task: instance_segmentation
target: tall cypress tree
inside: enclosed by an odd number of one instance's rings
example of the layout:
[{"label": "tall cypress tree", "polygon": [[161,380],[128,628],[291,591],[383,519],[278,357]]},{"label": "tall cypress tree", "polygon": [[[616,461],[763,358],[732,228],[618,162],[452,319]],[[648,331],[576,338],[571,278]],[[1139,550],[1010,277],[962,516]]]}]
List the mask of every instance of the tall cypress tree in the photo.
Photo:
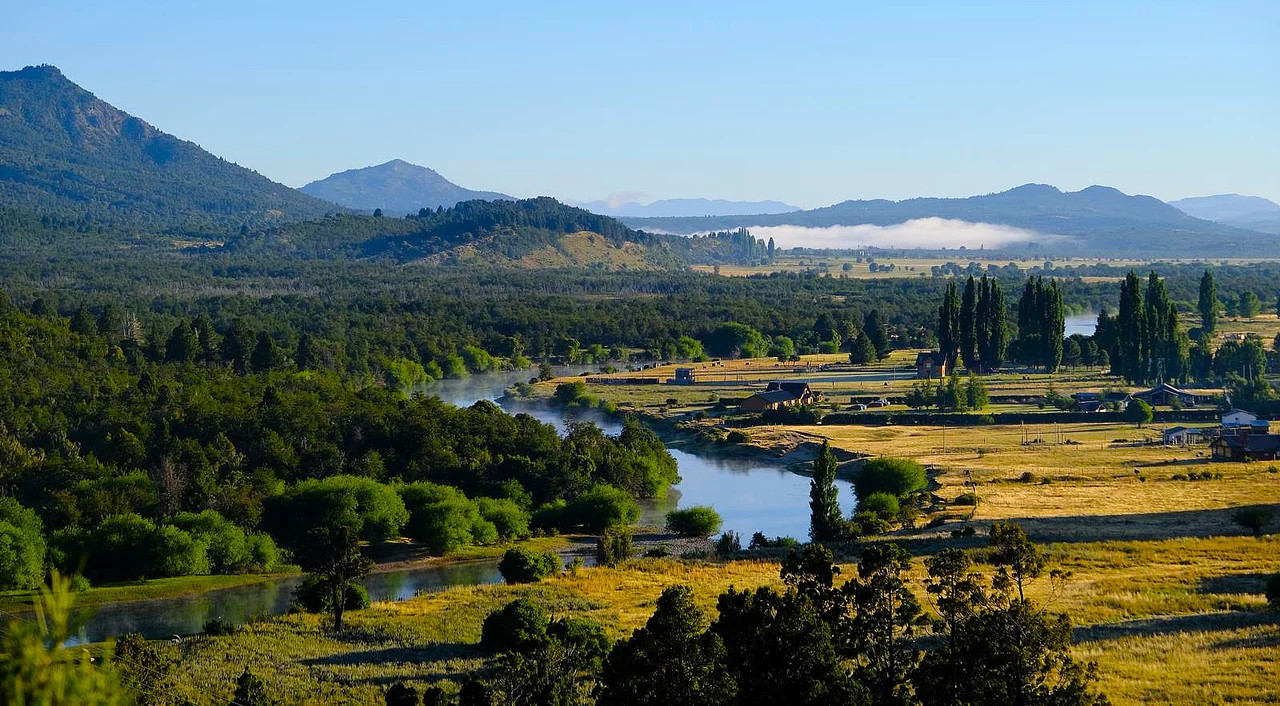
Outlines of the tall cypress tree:
[{"label": "tall cypress tree", "polygon": [[955,282],[953,280],[948,282],[942,303],[939,309],[939,320],[937,336],[940,350],[946,357],[946,362],[948,369],[954,367],[956,358],[959,351],[959,315],[960,305]]},{"label": "tall cypress tree", "polygon": [[1171,360],[1171,341],[1169,337],[1171,328],[1167,320],[1170,311],[1173,307],[1163,281],[1152,271],[1149,275],[1143,310],[1144,326],[1144,338],[1143,351],[1145,355],[1143,381],[1160,381],[1167,379]]},{"label": "tall cypress tree", "polygon": [[978,362],[977,341],[977,298],[976,283],[974,277],[970,274],[965,286],[958,316],[958,323],[959,327],[958,338],[960,356],[967,370],[976,370]]},{"label": "tall cypress tree", "polygon": [[1041,361],[1047,372],[1056,372],[1061,363],[1063,351],[1063,341],[1065,329],[1065,314],[1062,293],[1056,280],[1052,279],[1047,287],[1042,287],[1042,292],[1039,297],[1041,310],[1040,329]]},{"label": "tall cypress tree", "polygon": [[[1201,317],[1201,329],[1204,335],[1212,335],[1216,329],[1216,319],[1218,307],[1218,303],[1215,280],[1211,271],[1205,270],[1200,282],[1198,307]],[[1277,307],[1280,308],[1280,302]]]},{"label": "tall cypress tree", "polygon": [[874,345],[878,359],[883,359],[889,352],[889,337],[888,332],[878,310],[873,309],[864,316],[863,330]]},{"label": "tall cypress tree", "polygon": [[996,368],[1003,364],[1006,358],[1009,342],[1009,332],[1005,299],[998,281],[993,278],[990,284],[989,329],[988,353],[983,360],[984,365],[990,368]]},{"label": "tall cypress tree", "polygon": [[837,539],[842,535],[843,521],[838,502],[837,489],[835,485],[837,462],[828,441],[824,441],[813,464],[813,474],[810,493],[811,521],[811,540],[817,542]]},{"label": "tall cypress tree", "polygon": [[984,274],[979,283],[976,309],[975,326],[977,357],[981,365],[985,367],[990,367],[991,353],[991,331],[992,307],[990,281]]},{"label": "tall cypress tree", "polygon": [[1116,362],[1125,379],[1132,383],[1139,383],[1144,380],[1144,331],[1145,325],[1140,280],[1132,269],[1127,275],[1122,287],[1116,322],[1118,341]]}]

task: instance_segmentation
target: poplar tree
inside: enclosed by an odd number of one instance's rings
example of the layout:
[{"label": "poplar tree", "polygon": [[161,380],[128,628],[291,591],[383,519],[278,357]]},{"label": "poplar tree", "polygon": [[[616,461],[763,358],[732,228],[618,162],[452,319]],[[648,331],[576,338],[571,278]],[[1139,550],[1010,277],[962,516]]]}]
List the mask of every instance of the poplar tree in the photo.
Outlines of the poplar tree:
[{"label": "poplar tree", "polygon": [[990,368],[996,368],[1003,364],[1006,358],[1009,342],[1009,332],[1005,299],[998,281],[993,278],[990,284],[989,326],[988,341],[988,353],[984,355],[983,363]]},{"label": "poplar tree", "polygon": [[824,441],[813,464],[813,475],[810,492],[811,522],[811,540],[817,542],[838,539],[842,533],[843,520],[838,502],[838,492],[835,484],[837,461],[830,447],[829,441]]},{"label": "poplar tree", "polygon": [[974,277],[970,274],[965,286],[958,317],[958,340],[960,356],[967,370],[976,370],[978,363],[977,338],[977,300],[976,283]]},{"label": "poplar tree", "polygon": [[991,363],[992,355],[991,345],[992,323],[993,314],[991,296],[991,282],[985,274],[979,282],[976,309],[976,317],[975,327],[977,356],[981,366],[988,368],[993,367]]},{"label": "poplar tree", "polygon": [[959,312],[960,304],[955,283],[953,279],[948,283],[942,304],[939,310],[938,338],[940,351],[945,355],[947,368],[954,367],[960,344],[959,337]]},{"label": "poplar tree", "polygon": [[1138,383],[1144,380],[1144,334],[1145,324],[1140,280],[1135,272],[1131,270],[1122,285],[1119,309],[1116,319],[1116,327],[1118,334],[1115,368],[1131,383]]},{"label": "poplar tree", "polygon": [[1049,284],[1039,296],[1040,312],[1040,325],[1041,361],[1047,372],[1052,373],[1057,371],[1061,363],[1063,354],[1063,340],[1065,329],[1065,314],[1062,293],[1056,280],[1051,279]]},{"label": "poplar tree", "polygon": [[[1216,329],[1216,319],[1219,306],[1215,281],[1212,272],[1206,269],[1201,279],[1200,283],[1198,307],[1201,318],[1201,329],[1204,335],[1212,335]],[[1278,302],[1278,310],[1280,310],[1280,302]]]}]

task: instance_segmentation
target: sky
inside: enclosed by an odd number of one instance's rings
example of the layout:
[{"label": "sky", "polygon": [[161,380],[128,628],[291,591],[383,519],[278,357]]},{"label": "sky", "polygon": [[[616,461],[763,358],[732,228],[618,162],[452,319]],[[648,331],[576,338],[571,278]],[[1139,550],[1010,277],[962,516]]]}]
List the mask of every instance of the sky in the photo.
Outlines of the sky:
[{"label": "sky", "polygon": [[338,171],[400,158],[435,169],[460,185],[521,196],[551,195],[567,200],[694,197],[782,201],[809,208],[848,199],[973,195],[1038,181],[1073,190],[1097,183],[1165,199],[1233,192],[1280,200],[1280,2],[819,2],[260,2],[54,2],[11,2],[0,25],[0,70],[47,62],[99,97],[213,153],[295,187]]}]

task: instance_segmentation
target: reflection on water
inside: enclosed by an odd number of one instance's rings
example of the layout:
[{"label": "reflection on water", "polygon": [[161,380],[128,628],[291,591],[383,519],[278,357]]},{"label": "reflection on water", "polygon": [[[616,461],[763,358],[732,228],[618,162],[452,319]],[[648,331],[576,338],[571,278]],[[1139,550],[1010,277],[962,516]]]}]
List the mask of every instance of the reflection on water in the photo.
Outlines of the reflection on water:
[{"label": "reflection on water", "polygon": [[1075,334],[1080,334],[1086,336],[1091,336],[1096,332],[1097,318],[1097,314],[1092,312],[1075,314],[1065,317],[1064,321],[1065,325],[1064,336],[1069,337]]},{"label": "reflection on water", "polygon": [[[767,460],[716,456],[712,453],[671,448],[682,479],[664,498],[644,503],[641,523],[661,526],[669,510],[699,505],[713,506],[724,519],[723,529],[739,531],[745,543],[753,532],[807,539],[809,518],[809,480]],[[292,592],[303,577],[292,577],[180,598],[112,604],[99,609],[86,628],[85,637],[92,642],[111,636],[135,631],[153,639],[200,632],[205,622],[217,616],[240,624],[255,617],[283,613],[289,609]],[[365,582],[373,601],[399,600],[457,585],[491,584],[501,581],[496,560],[456,565],[418,568],[375,574]],[[465,379],[434,382],[416,390],[463,407],[480,400],[496,401],[510,385],[530,379],[530,370],[475,375]],[[587,413],[585,417],[568,417],[561,412],[540,406],[510,410],[527,413],[563,432],[569,421],[596,421],[609,435],[621,432],[619,422]],[[854,499],[851,483],[837,481],[845,513],[851,512]],[[575,375],[595,367],[557,368],[557,375]]]}]

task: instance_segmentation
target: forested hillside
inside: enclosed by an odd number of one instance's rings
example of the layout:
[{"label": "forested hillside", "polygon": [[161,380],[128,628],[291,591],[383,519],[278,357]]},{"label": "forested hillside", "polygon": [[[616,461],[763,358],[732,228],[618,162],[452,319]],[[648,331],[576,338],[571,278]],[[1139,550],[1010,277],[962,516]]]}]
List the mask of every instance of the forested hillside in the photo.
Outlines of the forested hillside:
[{"label": "forested hillside", "polygon": [[451,207],[463,201],[474,200],[514,200],[514,198],[500,193],[467,189],[451,182],[433,170],[397,159],[379,165],[339,172],[301,187],[300,191],[343,206],[368,212],[378,209],[397,215],[416,212],[421,208]]},{"label": "forested hillside", "polygon": [[66,78],[53,66],[37,66],[0,74],[0,203],[47,215],[79,219],[87,226],[102,222],[125,226],[146,234],[163,231],[219,234],[241,228],[317,217],[341,208],[272,181],[257,173],[214,156],[193,143],[169,135],[103,101]]}]

